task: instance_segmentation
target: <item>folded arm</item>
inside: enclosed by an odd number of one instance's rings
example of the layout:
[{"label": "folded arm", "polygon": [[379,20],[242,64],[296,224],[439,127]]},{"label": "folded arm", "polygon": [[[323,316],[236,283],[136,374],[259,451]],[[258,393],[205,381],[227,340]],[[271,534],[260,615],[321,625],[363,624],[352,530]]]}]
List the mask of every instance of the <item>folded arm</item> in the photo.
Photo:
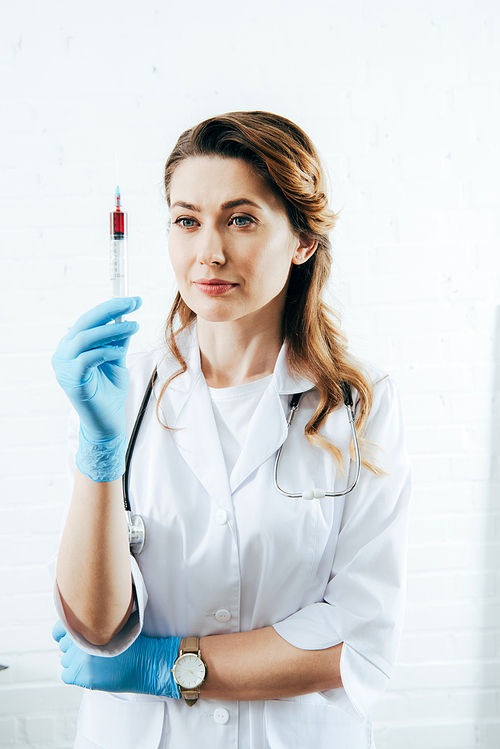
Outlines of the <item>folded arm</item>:
[{"label": "folded arm", "polygon": [[248,632],[202,637],[200,643],[201,656],[207,665],[207,677],[201,688],[201,696],[209,699],[244,700],[282,699],[341,687],[340,663],[342,643],[323,650],[306,650],[297,648],[287,642],[270,626]]},{"label": "folded arm", "polygon": [[[207,666],[207,677],[201,688],[201,696],[207,699],[220,699],[242,701],[287,698],[341,686],[340,669],[341,644],[325,650],[308,651],[296,648],[285,641],[270,627],[248,632],[201,637],[200,649]],[[180,698],[180,694],[170,672],[178,653],[180,639],[175,637],[165,638],[151,638],[141,635],[120,655],[113,657],[91,655],[78,649],[59,621],[54,628],[53,635],[62,650],[63,682],[91,689],[113,692],[130,692]]]}]

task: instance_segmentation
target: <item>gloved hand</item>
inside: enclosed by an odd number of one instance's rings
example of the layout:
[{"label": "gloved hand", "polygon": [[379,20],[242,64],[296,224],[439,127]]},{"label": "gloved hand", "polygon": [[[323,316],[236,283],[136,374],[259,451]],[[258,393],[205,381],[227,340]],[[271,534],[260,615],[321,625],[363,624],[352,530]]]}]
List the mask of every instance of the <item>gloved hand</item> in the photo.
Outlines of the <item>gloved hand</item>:
[{"label": "gloved hand", "polygon": [[64,389],[80,418],[80,449],[76,459],[79,469],[95,481],[110,481],[120,477],[124,471],[125,439],[125,403],[128,390],[128,372],[125,365],[125,358],[131,336],[140,328],[136,322],[128,321],[109,324],[112,320],[135,311],[143,304],[139,297],[116,298],[104,302],[81,316],[60,342],[52,360],[52,365],[59,383]]},{"label": "gloved hand", "polygon": [[140,635],[125,652],[117,656],[111,657],[88,655],[77,647],[67,633],[62,623],[58,620],[54,626],[52,636],[57,641],[62,652],[61,662],[63,666],[62,679],[66,684],[73,684],[87,689],[111,692],[124,692],[164,696],[180,699],[178,687],[170,671],[177,657],[181,638],[176,637],[164,638],[152,638]]}]

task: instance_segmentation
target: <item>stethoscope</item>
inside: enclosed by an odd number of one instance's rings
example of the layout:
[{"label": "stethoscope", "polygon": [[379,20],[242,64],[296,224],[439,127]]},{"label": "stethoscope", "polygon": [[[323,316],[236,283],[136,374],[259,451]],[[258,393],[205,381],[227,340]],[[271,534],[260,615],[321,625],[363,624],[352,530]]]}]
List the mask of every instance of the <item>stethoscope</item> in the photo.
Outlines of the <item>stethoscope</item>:
[{"label": "stethoscope", "polygon": [[[351,390],[349,384],[345,382],[341,382],[344,404],[348,412],[348,419],[350,424],[356,457],[356,471],[354,479],[348,488],[343,491],[335,492],[328,492],[319,488],[305,490],[301,493],[293,493],[287,492],[280,488],[278,481],[278,470],[281,454],[286,441],[282,443],[276,455],[274,466],[274,484],[276,489],[284,496],[290,498],[302,498],[307,500],[318,499],[322,499],[326,497],[341,497],[347,495],[354,489],[358,482],[360,474],[361,464],[361,460],[359,446],[355,424],[355,420]],[[298,393],[293,395],[290,401],[290,411],[287,422],[287,433],[289,429],[299,405],[303,393]]]},{"label": "stethoscope", "polygon": [[[140,515],[132,515],[128,492],[129,475],[130,465],[135,445],[142,421],[148,405],[153,387],[157,377],[157,372],[155,368],[146,388],[130,437],[125,458],[125,471],[122,478],[123,496],[128,532],[130,549],[133,554],[140,554],[144,547],[146,539],[146,530],[144,520]],[[318,488],[305,490],[301,493],[292,493],[284,491],[279,485],[278,478],[279,462],[286,438],[277,452],[274,465],[274,484],[277,491],[285,497],[294,499],[301,498],[308,500],[330,497],[341,497],[350,493],[356,486],[360,477],[361,461],[360,452],[356,429],[351,390],[347,382],[341,382],[344,404],[348,412],[348,416],[356,457],[356,471],[354,479],[347,489],[337,492],[327,492]],[[290,411],[287,421],[287,434],[301,400],[303,393],[298,393],[293,395],[290,401]]]},{"label": "stethoscope", "polygon": [[129,498],[128,489],[130,465],[136,441],[143,418],[146,411],[153,387],[157,377],[157,370],[156,366],[147,385],[131,434],[128,444],[125,459],[125,471],[122,477],[123,499],[129,538],[130,551],[134,554],[140,554],[144,547],[146,539],[146,530],[144,520],[141,515],[136,515],[132,516]]}]

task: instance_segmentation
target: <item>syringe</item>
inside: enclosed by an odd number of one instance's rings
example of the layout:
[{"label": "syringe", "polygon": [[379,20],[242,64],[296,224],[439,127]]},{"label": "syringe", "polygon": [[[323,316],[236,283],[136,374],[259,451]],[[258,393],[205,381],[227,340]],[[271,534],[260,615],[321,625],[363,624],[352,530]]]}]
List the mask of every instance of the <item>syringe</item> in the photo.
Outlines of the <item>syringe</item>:
[{"label": "syringe", "polygon": [[[110,269],[111,291],[112,298],[128,296],[128,273],[127,250],[127,213],[123,212],[121,208],[121,199],[119,187],[117,186],[115,196],[115,210],[110,213]],[[121,321],[121,318],[116,320]]]}]

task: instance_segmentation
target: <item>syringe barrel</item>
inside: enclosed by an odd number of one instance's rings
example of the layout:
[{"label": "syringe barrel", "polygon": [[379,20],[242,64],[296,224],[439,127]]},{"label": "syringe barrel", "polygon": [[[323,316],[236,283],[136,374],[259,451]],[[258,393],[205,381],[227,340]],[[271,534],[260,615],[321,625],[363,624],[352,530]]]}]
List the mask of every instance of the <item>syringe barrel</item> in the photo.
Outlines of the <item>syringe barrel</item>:
[{"label": "syringe barrel", "polygon": [[111,236],[127,235],[127,213],[122,211],[118,205],[114,211],[110,213],[110,232]]},{"label": "syringe barrel", "polygon": [[111,237],[110,242],[110,270],[111,294],[113,298],[128,296],[127,237],[118,238],[116,237]]},{"label": "syringe barrel", "polygon": [[113,298],[128,296],[128,269],[126,221],[126,213],[116,211],[111,214],[110,258],[110,270],[111,294]]}]

